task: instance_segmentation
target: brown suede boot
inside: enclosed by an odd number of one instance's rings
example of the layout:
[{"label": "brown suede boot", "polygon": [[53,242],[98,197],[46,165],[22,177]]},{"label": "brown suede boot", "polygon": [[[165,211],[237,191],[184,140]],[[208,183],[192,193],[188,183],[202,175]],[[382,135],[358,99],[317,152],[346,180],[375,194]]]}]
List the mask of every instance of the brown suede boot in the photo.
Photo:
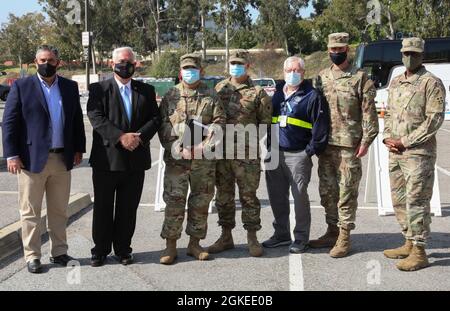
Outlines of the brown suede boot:
[{"label": "brown suede boot", "polygon": [[411,240],[406,239],[405,244],[402,246],[397,248],[384,250],[383,254],[388,258],[393,259],[401,259],[405,258],[409,256],[413,247],[413,244]]},{"label": "brown suede boot", "polygon": [[208,260],[209,256],[208,252],[203,249],[199,244],[200,239],[191,236],[190,239],[187,250],[187,255],[195,258],[202,261],[204,260]]},{"label": "brown suede boot", "polygon": [[213,254],[222,252],[229,249],[233,249],[234,247],[234,243],[232,235],[232,229],[228,227],[222,227],[222,233],[218,240],[212,245],[208,247],[208,252]]},{"label": "brown suede boot", "polygon": [[425,247],[422,245],[414,245],[412,248],[411,252],[407,258],[403,259],[396,264],[397,268],[402,271],[415,271],[426,267],[429,266],[429,262],[425,251]]},{"label": "brown suede boot", "polygon": [[247,238],[248,242],[249,252],[252,257],[259,257],[263,255],[263,249],[260,243],[258,242],[256,232],[255,230],[252,230],[247,232]]},{"label": "brown suede boot", "polygon": [[322,236],[317,239],[318,240],[313,240],[309,241],[309,246],[312,248],[320,248],[333,247],[336,243],[339,233],[339,228],[335,225],[328,225],[328,227],[326,233]]},{"label": "brown suede boot", "polygon": [[347,256],[350,250],[350,230],[342,228],[340,228],[339,236],[334,247],[331,249],[330,253],[329,253],[331,257],[336,258],[341,258]]},{"label": "brown suede boot", "polygon": [[176,243],[177,239],[167,239],[166,242],[166,248],[162,253],[160,259],[160,263],[163,264],[169,265],[173,263],[177,257]]}]

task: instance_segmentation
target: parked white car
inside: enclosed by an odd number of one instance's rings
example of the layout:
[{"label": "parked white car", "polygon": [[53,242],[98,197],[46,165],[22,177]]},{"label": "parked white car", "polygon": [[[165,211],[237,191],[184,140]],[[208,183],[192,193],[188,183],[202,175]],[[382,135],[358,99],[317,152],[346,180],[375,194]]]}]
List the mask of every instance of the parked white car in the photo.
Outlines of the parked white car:
[{"label": "parked white car", "polygon": [[276,84],[274,79],[270,78],[256,78],[258,79],[253,79],[253,83],[262,87],[263,87],[267,94],[272,97],[275,92],[276,88]]}]

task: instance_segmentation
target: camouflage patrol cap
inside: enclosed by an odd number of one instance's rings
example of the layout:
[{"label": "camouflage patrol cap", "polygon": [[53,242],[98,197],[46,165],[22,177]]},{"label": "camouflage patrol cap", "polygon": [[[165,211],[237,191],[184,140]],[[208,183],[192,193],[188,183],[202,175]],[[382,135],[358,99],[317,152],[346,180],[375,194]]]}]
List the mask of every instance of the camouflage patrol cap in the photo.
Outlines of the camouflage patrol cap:
[{"label": "camouflage patrol cap", "polygon": [[180,67],[183,68],[186,66],[193,66],[199,69],[201,68],[201,55],[196,53],[189,53],[191,54],[186,54],[180,57]]},{"label": "camouflage patrol cap", "polygon": [[349,39],[349,34],[347,33],[341,32],[343,33],[333,33],[328,36],[328,48],[349,46],[348,45]]},{"label": "camouflage patrol cap", "polygon": [[424,51],[424,40],[420,39],[422,38],[414,37],[410,37],[412,38],[407,38],[403,39],[402,43],[402,47],[400,51],[403,53],[404,52],[412,52],[423,53]]},{"label": "camouflage patrol cap", "polygon": [[249,53],[247,50],[243,49],[237,49],[232,52],[229,58],[229,62],[237,62],[245,64],[249,63]]}]

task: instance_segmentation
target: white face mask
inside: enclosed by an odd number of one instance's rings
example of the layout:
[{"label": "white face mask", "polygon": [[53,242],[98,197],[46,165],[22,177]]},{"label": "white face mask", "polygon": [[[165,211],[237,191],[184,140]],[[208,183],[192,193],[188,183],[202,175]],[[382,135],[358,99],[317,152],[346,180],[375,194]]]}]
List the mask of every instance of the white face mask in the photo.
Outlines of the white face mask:
[{"label": "white face mask", "polygon": [[293,71],[291,72],[283,74],[287,85],[292,86],[297,86],[302,82],[303,78],[301,74]]}]

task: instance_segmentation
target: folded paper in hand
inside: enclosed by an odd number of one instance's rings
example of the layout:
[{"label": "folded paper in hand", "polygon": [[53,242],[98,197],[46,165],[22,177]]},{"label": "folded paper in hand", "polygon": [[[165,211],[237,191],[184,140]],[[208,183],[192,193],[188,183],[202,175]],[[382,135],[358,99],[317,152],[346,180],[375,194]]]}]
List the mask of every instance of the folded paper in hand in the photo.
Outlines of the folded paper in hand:
[{"label": "folded paper in hand", "polygon": [[208,131],[208,126],[203,124],[197,120],[193,119],[191,119],[187,122],[186,126],[182,139],[182,147],[192,147],[201,144],[204,139],[206,139]]}]

